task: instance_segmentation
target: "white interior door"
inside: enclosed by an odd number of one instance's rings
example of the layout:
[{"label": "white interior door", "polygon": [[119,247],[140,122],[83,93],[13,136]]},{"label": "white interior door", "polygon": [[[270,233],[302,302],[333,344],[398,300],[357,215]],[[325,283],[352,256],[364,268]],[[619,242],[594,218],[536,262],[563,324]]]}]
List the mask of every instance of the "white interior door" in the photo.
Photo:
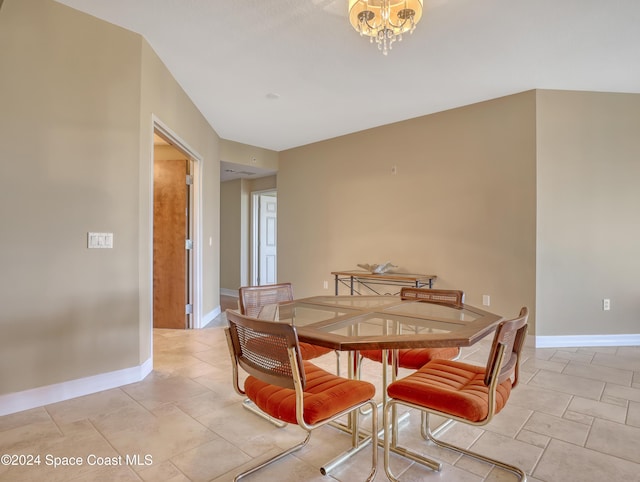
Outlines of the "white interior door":
[{"label": "white interior door", "polygon": [[259,238],[258,257],[259,261],[258,280],[258,285],[272,284],[277,282],[277,198],[275,193],[265,193],[259,195]]}]

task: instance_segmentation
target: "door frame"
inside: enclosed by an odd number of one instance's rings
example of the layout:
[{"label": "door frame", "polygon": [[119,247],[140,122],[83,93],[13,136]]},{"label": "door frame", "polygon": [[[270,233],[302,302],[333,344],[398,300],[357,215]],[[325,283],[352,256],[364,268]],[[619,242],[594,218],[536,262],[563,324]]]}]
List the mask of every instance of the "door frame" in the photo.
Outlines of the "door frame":
[{"label": "door frame", "polygon": [[258,285],[259,267],[259,235],[260,231],[259,226],[260,218],[259,214],[260,204],[260,196],[269,193],[275,193],[277,197],[277,188],[269,188],[271,189],[260,190],[251,192],[251,229],[250,240],[251,246],[250,250],[251,254],[251,258],[250,262],[251,268],[251,276],[250,285]]},{"label": "door frame", "polygon": [[[153,133],[157,133],[168,140],[173,147],[185,154],[190,162],[191,173],[193,182],[190,200],[190,232],[193,245],[190,259],[191,263],[188,283],[189,287],[189,299],[193,307],[193,311],[189,318],[187,329],[193,328],[197,329],[203,327],[202,320],[202,216],[202,178],[201,174],[203,158],[156,116],[152,114],[152,132],[151,141],[152,145],[151,168],[151,194],[149,214],[150,238],[149,255],[152,261],[153,257],[153,150]],[[151,315],[150,322],[153,330],[153,289],[151,289],[149,302]],[[153,264],[151,261],[149,277],[153,287]]]}]

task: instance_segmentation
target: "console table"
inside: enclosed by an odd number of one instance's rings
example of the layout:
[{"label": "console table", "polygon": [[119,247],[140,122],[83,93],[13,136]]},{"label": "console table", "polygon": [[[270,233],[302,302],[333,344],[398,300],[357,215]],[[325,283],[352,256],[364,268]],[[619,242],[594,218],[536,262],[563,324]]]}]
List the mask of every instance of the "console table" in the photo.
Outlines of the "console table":
[{"label": "console table", "polygon": [[[352,270],[350,271],[335,271],[330,273],[335,277],[335,295],[339,295],[339,286],[341,284],[349,288],[349,294],[352,295],[356,294],[397,295],[399,291],[392,293],[385,292],[378,285],[390,287],[396,287],[409,286],[418,288],[423,287],[432,288],[437,276],[433,275],[398,273],[391,273],[375,274],[362,270]],[[355,282],[359,283],[361,287],[367,288],[368,293],[361,293],[355,286]]]}]

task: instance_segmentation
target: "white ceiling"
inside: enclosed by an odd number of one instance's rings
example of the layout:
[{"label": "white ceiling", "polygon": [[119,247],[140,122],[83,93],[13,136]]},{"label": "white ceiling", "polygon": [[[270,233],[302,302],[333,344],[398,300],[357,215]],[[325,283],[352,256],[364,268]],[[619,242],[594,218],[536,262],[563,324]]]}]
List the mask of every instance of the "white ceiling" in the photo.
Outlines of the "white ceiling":
[{"label": "white ceiling", "polygon": [[278,151],[382,125],[534,88],[640,93],[640,0],[425,0],[425,15],[413,35],[408,35],[385,57],[365,38],[360,38],[347,21],[347,0],[56,0],[144,36],[221,138]]}]

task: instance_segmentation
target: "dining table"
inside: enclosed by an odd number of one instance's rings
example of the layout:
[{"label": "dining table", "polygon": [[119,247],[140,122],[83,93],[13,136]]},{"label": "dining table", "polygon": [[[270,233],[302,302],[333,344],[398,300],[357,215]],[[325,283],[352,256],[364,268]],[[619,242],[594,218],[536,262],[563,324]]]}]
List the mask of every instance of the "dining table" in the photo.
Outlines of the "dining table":
[{"label": "dining table", "polygon": [[[412,299],[407,301],[398,296],[371,295],[316,296],[264,306],[259,314],[259,318],[292,324],[296,329],[299,341],[330,348],[336,351],[349,353],[349,377],[357,377],[357,357],[360,350],[383,350],[382,361],[383,406],[387,399],[386,388],[389,382],[388,375],[390,358],[392,382],[397,374],[397,352],[402,349],[413,348],[448,347],[452,346],[463,347],[470,346],[494,331],[503,317],[499,315],[465,303],[458,307],[440,303]],[[322,468],[327,472],[362,449],[357,440],[353,440],[352,448]],[[355,433],[351,425],[358,422],[356,417],[340,429]]]},{"label": "dining table", "polygon": [[359,350],[421,348],[433,347],[470,346],[494,331],[497,323],[502,320],[501,316],[467,304],[459,308],[444,304],[412,299],[404,300],[398,296],[344,296],[315,296],[263,307],[258,317],[289,323],[296,327],[299,340],[340,351],[355,351]]}]

